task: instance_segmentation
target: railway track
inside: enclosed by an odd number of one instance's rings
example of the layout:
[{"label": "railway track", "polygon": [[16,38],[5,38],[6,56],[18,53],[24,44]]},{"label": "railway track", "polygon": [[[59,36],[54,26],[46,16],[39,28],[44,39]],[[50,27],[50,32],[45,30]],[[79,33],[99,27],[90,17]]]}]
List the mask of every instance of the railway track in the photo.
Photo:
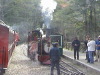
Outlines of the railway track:
[{"label": "railway track", "polygon": [[84,73],[75,67],[74,67],[70,64],[69,63],[64,61],[63,59],[60,63],[61,75],[86,75]]}]

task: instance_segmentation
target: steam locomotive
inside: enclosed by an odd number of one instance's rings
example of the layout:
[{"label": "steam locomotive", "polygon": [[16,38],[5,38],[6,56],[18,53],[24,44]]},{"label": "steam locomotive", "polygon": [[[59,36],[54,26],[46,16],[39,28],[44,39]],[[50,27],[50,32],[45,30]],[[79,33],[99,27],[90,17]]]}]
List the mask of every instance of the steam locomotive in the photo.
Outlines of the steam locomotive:
[{"label": "steam locomotive", "polygon": [[[38,57],[38,61],[42,64],[46,64],[46,65],[50,64],[50,59],[49,54],[50,50],[52,47],[52,43],[57,42],[58,42],[61,55],[63,55],[63,36],[59,34],[51,34],[51,36],[49,31],[49,35],[45,34],[48,32],[44,31],[43,32],[40,28],[40,30],[35,30],[31,32],[28,33],[28,51],[27,52],[28,56],[31,60],[35,60],[36,57]],[[35,55],[39,54],[38,55],[38,56]]]},{"label": "steam locomotive", "polygon": [[13,30],[2,21],[0,21],[0,75],[2,75],[4,73],[8,66],[9,61],[12,55],[13,50],[14,50],[16,44],[15,39],[18,39],[14,36],[16,35],[14,30]]}]

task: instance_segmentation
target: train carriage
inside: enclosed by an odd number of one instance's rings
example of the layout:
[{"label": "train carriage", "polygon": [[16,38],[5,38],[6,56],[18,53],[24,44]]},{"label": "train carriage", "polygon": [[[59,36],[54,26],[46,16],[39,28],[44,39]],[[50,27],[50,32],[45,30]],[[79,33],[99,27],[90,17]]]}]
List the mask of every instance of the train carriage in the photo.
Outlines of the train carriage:
[{"label": "train carriage", "polygon": [[9,61],[13,51],[15,47],[15,34],[13,33],[15,33],[11,28],[10,30],[10,26],[9,28],[6,24],[0,22],[0,74],[4,73],[8,66]]}]

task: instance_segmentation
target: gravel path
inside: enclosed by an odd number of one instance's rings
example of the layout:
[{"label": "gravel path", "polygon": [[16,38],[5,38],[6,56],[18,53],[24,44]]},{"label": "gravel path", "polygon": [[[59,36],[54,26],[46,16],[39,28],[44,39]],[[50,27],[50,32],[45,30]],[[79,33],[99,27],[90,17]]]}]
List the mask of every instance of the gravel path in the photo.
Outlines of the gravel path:
[{"label": "gravel path", "polygon": [[17,46],[14,51],[12,55],[11,59],[9,63],[8,69],[6,71],[4,75],[50,75],[50,67],[41,65],[40,64],[36,59],[36,61],[32,61],[28,58],[26,54],[28,53],[26,53],[27,47],[27,45],[26,44],[22,44],[22,45]]}]

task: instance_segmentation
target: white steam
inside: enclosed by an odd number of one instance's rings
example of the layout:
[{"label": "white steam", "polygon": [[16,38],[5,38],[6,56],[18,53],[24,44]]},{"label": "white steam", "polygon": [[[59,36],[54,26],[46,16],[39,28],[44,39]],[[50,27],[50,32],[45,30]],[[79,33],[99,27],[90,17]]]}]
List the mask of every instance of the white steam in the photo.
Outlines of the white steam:
[{"label": "white steam", "polygon": [[53,0],[41,0],[41,4],[40,5],[42,9],[42,12],[44,21],[44,25],[48,28],[50,28],[50,24],[52,19],[53,19],[53,13],[56,8],[57,4],[58,3]]}]

